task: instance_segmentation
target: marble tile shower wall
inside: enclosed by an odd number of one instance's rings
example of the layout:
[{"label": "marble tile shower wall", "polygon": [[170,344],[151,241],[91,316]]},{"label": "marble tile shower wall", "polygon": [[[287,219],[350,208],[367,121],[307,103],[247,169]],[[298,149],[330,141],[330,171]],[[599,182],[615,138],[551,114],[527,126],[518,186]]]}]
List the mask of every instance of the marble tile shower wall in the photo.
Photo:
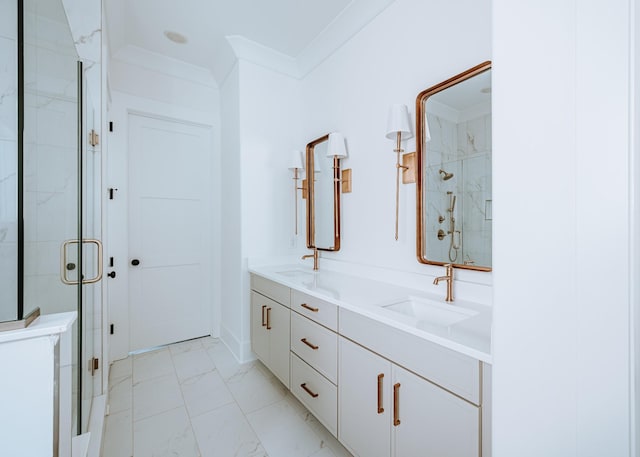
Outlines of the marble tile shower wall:
[{"label": "marble tile shower wall", "polygon": [[16,319],[17,288],[17,175],[17,76],[16,72],[17,64],[17,43],[16,2],[12,0],[0,0],[0,273],[0,322]]},{"label": "marble tile shower wall", "polygon": [[[462,227],[457,226],[462,232],[461,248],[455,262],[460,263],[471,260],[480,265],[491,265],[491,113],[458,123],[429,113],[427,117],[432,138],[427,144],[427,168],[426,172],[427,194],[427,219],[426,223],[428,252],[427,258],[449,260],[450,235],[439,241],[437,235],[441,228],[446,234],[450,227],[448,209],[451,203],[451,195],[456,195],[457,199],[454,214],[457,224],[462,220]],[[439,173],[441,169],[454,175],[451,179],[445,181]]]},{"label": "marble tile shower wall", "polygon": [[77,57],[70,38],[67,23],[61,18],[48,18],[31,11],[27,8],[25,12],[25,20],[33,23],[25,27],[25,84],[24,179],[25,261],[25,313],[38,306],[46,313],[68,311],[69,304],[75,302],[75,289],[60,282],[60,240],[77,238],[76,206],[77,198],[76,184],[77,86]]}]

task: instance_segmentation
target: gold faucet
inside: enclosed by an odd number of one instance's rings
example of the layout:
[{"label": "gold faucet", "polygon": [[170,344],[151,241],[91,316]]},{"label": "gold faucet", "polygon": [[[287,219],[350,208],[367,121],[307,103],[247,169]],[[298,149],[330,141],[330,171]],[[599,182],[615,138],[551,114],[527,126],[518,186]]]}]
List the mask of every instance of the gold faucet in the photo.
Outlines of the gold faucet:
[{"label": "gold faucet", "polygon": [[314,247],[313,250],[313,254],[305,255],[302,256],[302,260],[313,257],[314,261],[313,271],[317,271],[319,269],[318,266],[319,253],[318,249]]},{"label": "gold faucet", "polygon": [[436,277],[433,282],[434,285],[438,285],[441,280],[447,280],[447,289],[445,301],[448,302],[454,302],[453,291],[453,264],[445,264],[445,276]]}]

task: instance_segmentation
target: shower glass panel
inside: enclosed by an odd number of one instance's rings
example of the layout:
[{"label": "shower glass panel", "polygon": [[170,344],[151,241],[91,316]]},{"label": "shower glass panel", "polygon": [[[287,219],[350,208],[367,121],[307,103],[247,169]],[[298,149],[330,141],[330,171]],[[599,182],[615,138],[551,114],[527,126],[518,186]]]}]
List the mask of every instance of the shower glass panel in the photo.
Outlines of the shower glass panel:
[{"label": "shower glass panel", "polygon": [[[78,319],[73,328],[73,340],[76,348],[73,352],[73,428],[78,434],[86,432],[93,394],[92,366],[94,322],[93,307],[100,285],[85,285],[81,283],[97,276],[98,247],[81,242],[85,237],[95,238],[94,199],[96,169],[100,165],[86,145],[86,121],[95,108],[84,106],[83,74],[61,0],[23,0],[23,40],[24,126],[22,138],[23,172],[24,270],[24,315],[38,307],[43,315],[78,310]],[[85,222],[87,213],[91,219],[91,225]]]},{"label": "shower glass panel", "polygon": [[[100,353],[94,345],[99,344],[101,337],[101,330],[100,309],[102,291],[100,282],[82,284],[82,350],[85,369],[81,371],[82,380],[81,417],[81,433],[87,432],[92,400],[95,392],[101,392],[101,376],[95,375],[90,362],[94,354]],[[101,169],[100,149],[97,138],[88,134],[83,137],[84,146],[82,156],[82,240],[101,240],[101,213],[100,209]],[[99,128],[99,107],[95,107],[96,98],[92,96],[91,89],[88,84],[84,84],[85,90],[83,98],[84,102],[83,132],[97,132]],[[91,243],[84,243],[83,254],[83,269],[85,279],[100,277],[101,273],[98,266],[101,261],[100,254],[96,245]],[[84,80],[87,81],[86,74]]]},{"label": "shower glass panel", "polygon": [[[17,45],[17,28],[4,27],[0,29],[0,322],[18,320],[18,248],[19,244],[18,235],[18,191],[19,163],[17,149],[17,124],[18,110],[17,81],[17,64],[18,60]],[[5,2],[0,4],[0,14],[17,17],[17,2]]]}]

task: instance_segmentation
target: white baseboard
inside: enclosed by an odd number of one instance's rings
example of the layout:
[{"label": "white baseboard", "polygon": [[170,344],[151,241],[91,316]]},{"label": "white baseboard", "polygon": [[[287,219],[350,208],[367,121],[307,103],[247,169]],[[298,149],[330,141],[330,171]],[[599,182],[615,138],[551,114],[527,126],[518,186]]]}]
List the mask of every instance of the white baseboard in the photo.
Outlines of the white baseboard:
[{"label": "white baseboard", "polygon": [[244,363],[254,360],[255,357],[251,350],[251,341],[241,341],[236,338],[236,336],[225,327],[221,325],[220,334],[220,339],[230,350],[234,356],[239,362]]}]

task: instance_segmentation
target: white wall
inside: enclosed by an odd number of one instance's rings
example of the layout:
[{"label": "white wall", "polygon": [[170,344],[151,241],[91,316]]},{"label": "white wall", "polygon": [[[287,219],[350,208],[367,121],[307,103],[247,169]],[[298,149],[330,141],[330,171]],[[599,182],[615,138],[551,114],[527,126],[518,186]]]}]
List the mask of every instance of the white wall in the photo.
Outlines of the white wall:
[{"label": "white wall", "polygon": [[[342,195],[342,246],[338,253],[322,253],[323,257],[354,263],[383,267],[425,275],[424,284],[432,293],[444,293],[431,283],[431,278],[441,273],[441,268],[419,264],[416,259],[415,184],[401,185],[400,202],[399,241],[394,240],[395,188],[395,142],[385,138],[388,108],[393,103],[406,103],[415,123],[415,100],[420,91],[491,58],[491,3],[487,0],[463,0],[455,2],[426,2],[422,0],[397,0],[341,48],[302,80],[304,111],[303,142],[300,146],[331,131],[338,130],[346,136],[349,158],[342,161],[342,168],[353,168],[353,193]],[[458,280],[491,285],[491,274],[460,270]],[[405,152],[415,151],[415,137],[404,144]],[[489,293],[465,297],[484,300]],[[457,296],[468,293],[457,284]]]},{"label": "white wall", "polygon": [[182,77],[190,72],[199,76],[202,72],[195,67],[158,56],[138,53],[142,66],[116,59],[110,60],[109,77],[112,99],[108,120],[114,122],[114,133],[108,133],[109,149],[108,167],[104,187],[118,189],[114,200],[107,202],[106,215],[107,221],[106,258],[115,257],[117,264],[117,278],[108,280],[109,323],[115,324],[115,333],[110,342],[110,360],[126,357],[129,350],[128,279],[128,217],[127,212],[128,158],[127,154],[128,130],[128,112],[136,112],[194,123],[212,127],[214,137],[212,148],[212,166],[209,192],[212,199],[211,217],[213,229],[211,235],[213,250],[211,257],[212,320],[211,333],[218,336],[220,321],[220,260],[221,256],[220,237],[221,204],[220,187],[220,93],[212,78],[209,83],[201,78]]},{"label": "white wall", "polygon": [[241,225],[241,182],[240,135],[239,80],[239,67],[237,63],[221,86],[221,167],[224,171],[221,175],[220,189],[224,189],[224,197],[221,201],[221,212],[224,216],[224,221],[221,227],[221,257],[222,261],[221,276],[221,321],[220,336],[230,348],[238,358],[242,358],[244,339],[242,321],[243,315],[241,303],[242,299]]},{"label": "white wall", "polygon": [[222,337],[238,358],[244,360],[251,359],[249,317],[249,277],[247,267],[249,258],[285,255],[295,252],[297,240],[293,238],[293,225],[292,176],[287,168],[293,149],[299,148],[302,112],[299,82],[293,78],[244,60],[240,60],[222,85],[223,159],[223,211],[225,222],[223,226]]},{"label": "white wall", "polygon": [[629,63],[629,0],[583,2],[571,0],[493,1],[494,42],[494,233],[493,436],[494,456],[630,456],[630,282]]},{"label": "white wall", "polygon": [[[402,186],[401,197],[400,241],[394,241],[395,158],[393,143],[385,138],[387,110],[391,104],[400,102],[411,106],[420,91],[450,76],[491,58],[490,1],[465,1],[461,4],[427,5],[421,0],[398,0],[301,81],[241,59],[221,86],[223,135],[222,211],[225,218],[222,236],[222,338],[241,361],[250,358],[248,259],[305,252],[304,211],[300,211],[300,235],[292,237],[292,174],[287,168],[292,149],[304,150],[307,143],[336,129],[346,135],[350,157],[342,165],[354,170],[354,192],[343,196],[341,252],[321,255],[341,261],[395,269],[426,275],[424,283],[431,287],[431,278],[440,273],[438,268],[418,264],[415,252],[415,185]],[[458,295],[490,302],[491,274],[466,271],[458,273],[458,278],[471,284],[469,289],[458,287]],[[436,46],[422,59],[428,42],[447,42],[446,46]],[[416,150],[413,139],[406,147],[407,151]],[[234,189],[240,189],[242,197],[238,200]],[[461,17],[459,8],[463,8],[469,13]]]}]

